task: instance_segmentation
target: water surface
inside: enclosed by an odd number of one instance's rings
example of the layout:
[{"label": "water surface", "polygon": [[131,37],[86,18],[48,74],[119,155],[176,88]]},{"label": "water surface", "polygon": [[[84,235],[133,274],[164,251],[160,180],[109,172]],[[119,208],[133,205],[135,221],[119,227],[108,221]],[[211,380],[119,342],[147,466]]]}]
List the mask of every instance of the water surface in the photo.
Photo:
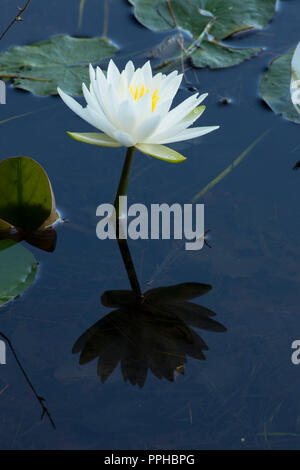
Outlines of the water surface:
[{"label": "water surface", "polygon": [[[6,106],[1,106],[1,119],[35,110],[30,116],[10,121],[0,126],[1,158],[16,155],[31,156],[44,166],[53,184],[59,211],[68,222],[59,226],[57,249],[52,255],[30,247],[40,264],[38,280],[21,298],[1,309],[1,330],[10,338],[39,393],[44,397],[58,429],[53,430],[46,418],[40,421],[40,409],[10,354],[0,372],[0,447],[5,449],[292,449],[300,446],[299,399],[300,369],[291,363],[291,342],[300,337],[299,299],[300,263],[299,173],[292,168],[300,158],[300,127],[275,115],[258,98],[258,82],[271,59],[296,45],[299,40],[300,9],[297,0],[281,1],[273,22],[263,31],[244,34],[230,40],[232,44],[265,46],[266,50],[257,57],[236,67],[218,71],[200,70],[187,72],[189,83],[185,83],[176,98],[178,102],[190,95],[189,85],[209,94],[201,125],[222,125],[220,130],[197,140],[175,144],[174,148],[188,157],[182,165],[171,165],[137,153],[129,189],[129,202],[160,203],[186,203],[266,131],[270,131],[242,163],[199,201],[205,204],[206,229],[210,229],[210,246],[198,252],[187,252],[180,243],[172,241],[148,241],[128,242],[142,290],[192,281],[213,285],[213,290],[195,301],[217,313],[217,320],[226,326],[227,333],[199,332],[210,348],[204,361],[189,358],[184,375],[178,375],[174,383],[157,379],[150,371],[143,389],[124,382],[119,366],[103,386],[96,374],[96,361],[84,366],[78,366],[78,356],[72,355],[72,345],[83,332],[110,311],[99,303],[104,290],[129,289],[129,283],[117,243],[112,241],[99,242],[95,234],[97,205],[114,199],[125,149],[108,150],[76,143],[67,137],[65,130],[87,131],[86,124],[69,111],[57,97],[37,98],[28,93],[9,88]],[[101,35],[103,26],[103,4],[95,0],[87,0],[81,30],[77,28],[78,10],[73,0],[31,3],[23,24],[17,24],[0,44],[3,50],[15,44],[27,44],[60,33],[94,36]],[[110,0],[108,35],[121,49],[115,60],[121,67],[130,56],[140,65],[146,60],[146,52],[167,35],[151,33],[136,22],[126,1]],[[12,1],[2,0],[1,22],[4,26],[15,13]],[[219,104],[224,96],[233,100],[227,107]]]}]

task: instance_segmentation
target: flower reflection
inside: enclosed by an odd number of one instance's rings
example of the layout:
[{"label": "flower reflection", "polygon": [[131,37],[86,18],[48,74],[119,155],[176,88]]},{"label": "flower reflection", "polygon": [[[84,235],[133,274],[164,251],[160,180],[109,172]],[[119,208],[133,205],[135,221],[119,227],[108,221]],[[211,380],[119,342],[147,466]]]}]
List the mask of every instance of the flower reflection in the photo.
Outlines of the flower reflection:
[{"label": "flower reflection", "polygon": [[212,290],[210,285],[198,283],[186,283],[165,287],[158,287],[141,294],[138,288],[134,288],[138,283],[126,241],[118,240],[133,290],[119,290],[107,291],[101,296],[102,305],[115,309],[92,326],[77,340],[73,348],[73,353],[80,353],[79,363],[83,365],[97,358],[98,362],[97,373],[103,383],[107,380],[120,362],[123,379],[141,387],[145,384],[148,368],[158,379],[165,378],[172,382],[177,372],[183,375],[188,356],[200,360],[205,360],[204,351],[208,350],[208,346],[192,327],[210,331],[221,332],[227,331],[224,326],[212,318],[216,314],[207,308],[189,301]]}]

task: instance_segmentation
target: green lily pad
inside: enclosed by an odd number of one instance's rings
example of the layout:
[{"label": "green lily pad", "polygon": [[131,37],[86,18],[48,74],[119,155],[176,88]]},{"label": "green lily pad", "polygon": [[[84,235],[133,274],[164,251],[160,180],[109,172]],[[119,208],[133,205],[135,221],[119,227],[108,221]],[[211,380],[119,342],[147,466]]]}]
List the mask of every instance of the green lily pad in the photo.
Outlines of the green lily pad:
[{"label": "green lily pad", "polygon": [[2,240],[0,242],[0,307],[23,293],[32,284],[35,279],[37,271],[37,263],[35,258],[32,253],[20,244],[16,244],[12,241]]},{"label": "green lily pad", "polygon": [[300,116],[293,105],[290,92],[291,74],[291,63],[295,48],[288,52],[288,53],[273,60],[270,65],[260,84],[260,94],[263,99],[275,113],[281,115],[286,119],[300,124]]},{"label": "green lily pad", "polygon": [[194,44],[185,49],[196,67],[205,67],[218,68],[236,65],[256,55],[261,49],[257,48],[240,48],[228,47],[220,42],[238,32],[254,28],[264,28],[270,20],[275,10],[276,0],[249,0],[245,2],[238,0],[231,0],[227,2],[223,0],[190,0],[186,2],[178,0],[134,0],[128,0],[134,7],[134,13],[137,20],[150,29],[157,31],[165,31],[176,29],[189,34],[194,40]]},{"label": "green lily pad", "polygon": [[208,66],[213,69],[216,68],[228,67],[240,64],[242,62],[247,59],[251,58],[258,54],[261,50],[261,48],[238,48],[228,47],[216,42],[208,41],[204,41],[201,45],[192,55],[192,62],[195,66],[199,68]]},{"label": "green lily pad", "polygon": [[41,166],[37,162],[30,158],[21,156],[8,158],[0,162],[0,211],[1,229],[6,228],[2,225],[8,224],[24,232],[32,232],[50,225],[55,221],[57,217],[54,197],[50,182],[47,175]]},{"label": "green lily pad", "polygon": [[66,93],[76,95],[82,94],[81,86],[83,82],[89,82],[88,63],[98,63],[100,60],[111,56],[117,52],[118,48],[108,40],[103,38],[76,38],[64,35],[59,35],[43,41],[26,46],[17,46],[12,48],[0,56],[0,76],[7,76],[14,77],[13,86],[29,91],[40,96],[53,95],[57,94],[57,86],[63,89]]}]

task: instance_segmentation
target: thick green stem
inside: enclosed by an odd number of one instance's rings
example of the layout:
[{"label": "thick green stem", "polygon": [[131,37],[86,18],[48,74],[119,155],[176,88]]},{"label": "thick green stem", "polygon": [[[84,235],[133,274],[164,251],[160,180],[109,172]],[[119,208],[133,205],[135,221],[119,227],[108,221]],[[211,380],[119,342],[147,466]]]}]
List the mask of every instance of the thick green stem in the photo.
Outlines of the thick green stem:
[{"label": "thick green stem", "polygon": [[129,147],[126,156],[121,176],[116,196],[114,204],[115,209],[117,218],[120,218],[122,214],[122,207],[119,200],[120,196],[126,196],[129,179],[132,165],[134,156],[135,147]]},{"label": "thick green stem", "polygon": [[134,155],[135,147],[129,147],[126,156],[115,200],[114,205],[115,208],[117,221],[116,226],[116,236],[122,257],[127,273],[132,289],[139,298],[141,298],[142,294],[134,266],[128,246],[127,240],[120,236],[120,230],[119,219],[122,215],[122,204],[119,199],[122,196],[126,196]]}]

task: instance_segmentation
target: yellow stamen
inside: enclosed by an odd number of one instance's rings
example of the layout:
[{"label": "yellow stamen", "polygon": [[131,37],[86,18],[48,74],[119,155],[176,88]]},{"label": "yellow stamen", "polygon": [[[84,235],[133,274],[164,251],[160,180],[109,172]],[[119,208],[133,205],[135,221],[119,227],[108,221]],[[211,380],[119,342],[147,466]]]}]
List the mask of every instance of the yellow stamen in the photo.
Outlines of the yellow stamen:
[{"label": "yellow stamen", "polygon": [[[144,83],[141,87],[136,86],[134,91],[132,84],[130,86],[130,91],[135,101],[137,101],[142,97],[144,96],[146,87]],[[157,103],[160,98],[158,95],[158,91],[160,91],[158,89],[153,93],[152,98],[152,112],[155,110]],[[146,91],[147,95],[148,94],[150,93],[150,89],[148,88]]]},{"label": "yellow stamen", "polygon": [[140,98],[144,95],[145,91],[145,84],[143,84],[143,87],[142,85],[141,90],[139,98]]}]

